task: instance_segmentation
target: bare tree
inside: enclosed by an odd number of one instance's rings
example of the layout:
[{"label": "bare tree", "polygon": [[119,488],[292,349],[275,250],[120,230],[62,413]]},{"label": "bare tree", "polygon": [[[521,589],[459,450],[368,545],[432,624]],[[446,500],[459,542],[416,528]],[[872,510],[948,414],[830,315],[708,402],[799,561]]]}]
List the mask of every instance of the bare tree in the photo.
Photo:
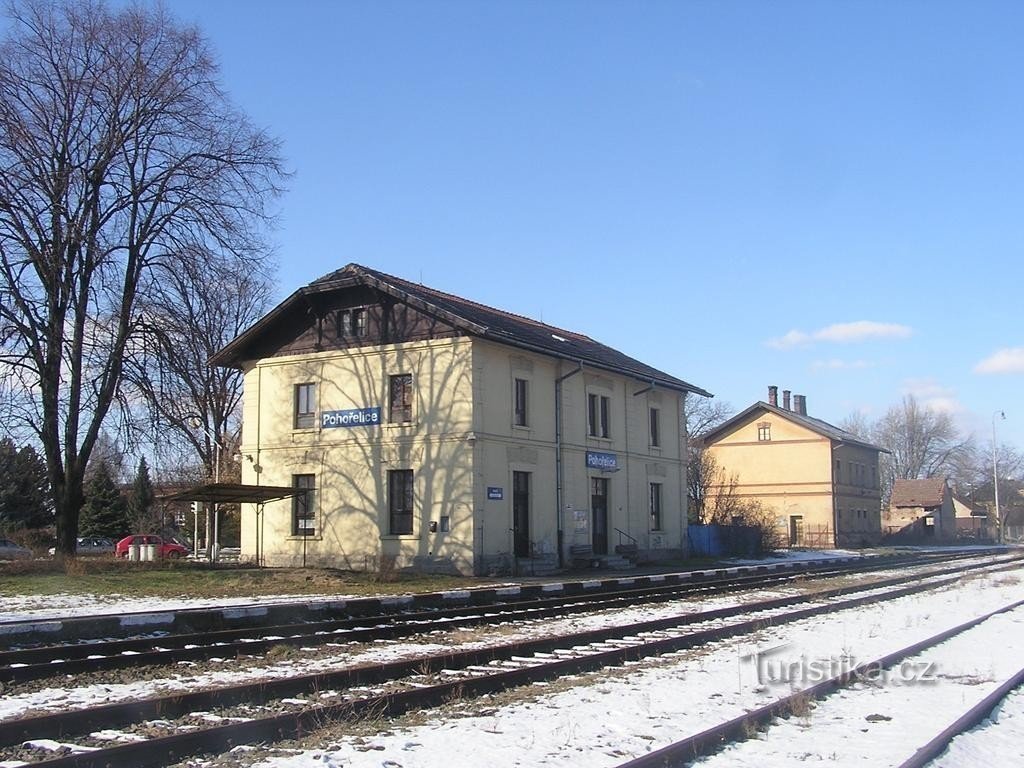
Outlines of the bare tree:
[{"label": "bare tree", "polygon": [[854,411],[841,421],[838,426],[843,430],[855,436],[864,441],[870,442],[872,438],[873,426],[864,413],[860,411]]},{"label": "bare tree", "polygon": [[140,305],[144,314],[142,343],[126,364],[125,378],[145,402],[146,417],[143,421],[156,441],[160,440],[164,454],[175,454],[184,461],[197,456],[208,477],[213,477],[219,465],[221,479],[237,477],[237,467],[228,461],[240,441],[240,407],[243,390],[242,371],[208,365],[210,357],[269,311],[272,291],[266,262],[243,263],[231,254],[196,251],[184,255],[174,270],[156,270]]},{"label": "bare tree", "polygon": [[884,472],[890,484],[894,479],[912,479],[954,474],[959,463],[968,459],[973,449],[971,438],[962,437],[948,414],[935,411],[923,406],[911,395],[906,395],[900,403],[890,408],[875,426],[873,433],[874,442],[890,451],[889,457],[882,456],[885,462]]},{"label": "bare tree", "polygon": [[58,551],[74,553],[86,464],[120,387],[127,349],[140,326],[139,296],[156,265],[173,270],[182,254],[212,245],[240,256],[263,251],[262,226],[268,219],[267,203],[277,194],[282,171],[278,142],[254,127],[231,104],[217,84],[218,71],[198,30],[178,25],[160,7],[111,9],[94,0],[27,0],[11,7],[12,28],[0,51],[0,368],[10,388],[20,388],[20,414],[43,446],[56,509]]},{"label": "bare tree", "polygon": [[684,403],[684,427],[687,438],[687,471],[688,517],[693,522],[706,523],[707,519],[705,507],[709,487],[716,484],[717,465],[712,461],[706,461],[703,438],[706,433],[728,420],[734,414],[729,403],[687,394]]}]

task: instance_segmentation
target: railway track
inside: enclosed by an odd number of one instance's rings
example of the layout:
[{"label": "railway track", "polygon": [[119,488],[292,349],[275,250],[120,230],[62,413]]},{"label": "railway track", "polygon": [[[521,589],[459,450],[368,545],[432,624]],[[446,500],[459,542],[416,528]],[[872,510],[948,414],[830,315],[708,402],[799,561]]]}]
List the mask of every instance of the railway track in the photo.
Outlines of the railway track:
[{"label": "railway track", "polygon": [[[1024,600],[1018,600],[871,661],[863,663],[819,683],[781,697],[767,704],[680,740],[653,752],[621,764],[618,768],[674,768],[689,765],[702,756],[718,751],[728,744],[742,741],[779,718],[786,718],[805,708],[808,700],[820,700],[854,684],[876,680],[898,664],[975,628],[994,617],[1024,607]],[[1024,670],[1021,670],[977,706],[973,707],[951,727],[946,729],[910,759],[901,764],[900,768],[921,768],[937,756],[955,735],[983,720],[1005,696],[1024,682]]]},{"label": "railway track", "polygon": [[[633,606],[668,602],[695,595],[721,594],[757,587],[784,586],[806,578],[823,579],[892,568],[892,563],[823,568],[807,573],[761,574],[708,578],[700,581],[611,590],[593,594],[562,595],[501,603],[388,614],[377,617],[356,617],[195,633],[183,633],[79,643],[65,643],[0,651],[0,683],[9,685],[59,676],[182,662],[252,656],[273,648],[330,645],[404,638],[431,632],[508,622],[533,620]],[[960,572],[969,565],[937,568],[935,574]],[[990,562],[1012,562],[1016,557],[1008,556]]]},{"label": "railway track", "polygon": [[916,751],[914,755],[900,764],[899,768],[923,768],[942,755],[949,746],[953,739],[978,725],[991,716],[1007,697],[1024,686],[1024,668],[1021,668],[982,700],[968,709],[952,723]]},{"label": "railway track", "polygon": [[[813,596],[790,596],[739,606],[480,649],[456,651],[287,679],[138,701],[0,723],[0,745],[17,745],[31,740],[56,739],[144,722],[150,736],[144,743],[109,745],[87,737],[85,747],[96,750],[38,762],[47,767],[126,765],[140,766],[173,764],[188,755],[223,751],[237,744],[293,738],[331,723],[370,716],[393,716],[412,709],[439,705],[452,698],[475,696],[543,680],[590,671],[747,634],[763,628],[948,586],[959,580],[956,574],[933,574],[830,589]],[[197,729],[194,713],[220,709],[214,716],[234,721]],[[984,570],[989,573],[1018,566],[1004,563]],[[171,733],[153,736],[154,721]],[[959,571],[980,570],[977,566],[962,566]]]}]

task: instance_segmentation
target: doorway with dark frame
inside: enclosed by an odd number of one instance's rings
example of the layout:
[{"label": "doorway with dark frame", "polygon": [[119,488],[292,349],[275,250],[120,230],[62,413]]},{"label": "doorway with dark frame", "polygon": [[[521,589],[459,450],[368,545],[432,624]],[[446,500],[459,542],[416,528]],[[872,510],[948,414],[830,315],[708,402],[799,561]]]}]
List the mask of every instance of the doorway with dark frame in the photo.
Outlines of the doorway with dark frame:
[{"label": "doorway with dark frame", "polygon": [[608,495],[609,479],[601,477],[592,477],[591,483],[592,535],[592,552],[596,555],[608,555]]},{"label": "doorway with dark frame", "polygon": [[527,558],[531,556],[530,530],[530,472],[513,471],[512,483],[513,538],[515,558]]}]

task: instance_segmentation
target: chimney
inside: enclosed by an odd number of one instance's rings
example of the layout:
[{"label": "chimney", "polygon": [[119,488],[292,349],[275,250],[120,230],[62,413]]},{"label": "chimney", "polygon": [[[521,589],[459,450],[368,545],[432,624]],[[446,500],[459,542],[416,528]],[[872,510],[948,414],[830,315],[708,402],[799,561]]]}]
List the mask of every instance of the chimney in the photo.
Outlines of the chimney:
[{"label": "chimney", "polygon": [[802,395],[795,395],[794,398],[795,407],[795,411],[800,415],[807,416],[806,403],[806,396]]},{"label": "chimney", "polygon": [[768,402],[771,406],[778,407],[778,387],[773,385],[768,387]]},{"label": "chimney", "polygon": [[791,390],[783,390],[783,409],[788,411],[791,410],[791,405],[790,400]]}]

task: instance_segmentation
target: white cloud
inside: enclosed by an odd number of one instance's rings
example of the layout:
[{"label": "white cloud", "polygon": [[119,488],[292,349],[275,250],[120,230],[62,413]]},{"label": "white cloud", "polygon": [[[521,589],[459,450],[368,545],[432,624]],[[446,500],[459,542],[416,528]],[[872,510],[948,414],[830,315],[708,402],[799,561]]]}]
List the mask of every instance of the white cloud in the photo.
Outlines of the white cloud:
[{"label": "white cloud", "polygon": [[1024,347],[1001,349],[978,363],[974,368],[974,373],[984,374],[1024,373]]},{"label": "white cloud", "polygon": [[903,392],[912,396],[928,409],[938,413],[955,414],[961,413],[965,410],[962,404],[957,400],[955,391],[939,384],[933,379],[909,379],[904,382]]},{"label": "white cloud", "polygon": [[909,326],[893,323],[885,323],[863,320],[847,323],[833,324],[809,333],[794,329],[783,336],[768,340],[767,345],[774,348],[783,349],[815,342],[842,343],[857,342],[875,338],[907,338],[914,332]]},{"label": "white cloud", "polygon": [[827,360],[820,360],[814,361],[811,365],[812,370],[858,370],[873,367],[875,363],[864,360],[852,360],[831,359]]}]

